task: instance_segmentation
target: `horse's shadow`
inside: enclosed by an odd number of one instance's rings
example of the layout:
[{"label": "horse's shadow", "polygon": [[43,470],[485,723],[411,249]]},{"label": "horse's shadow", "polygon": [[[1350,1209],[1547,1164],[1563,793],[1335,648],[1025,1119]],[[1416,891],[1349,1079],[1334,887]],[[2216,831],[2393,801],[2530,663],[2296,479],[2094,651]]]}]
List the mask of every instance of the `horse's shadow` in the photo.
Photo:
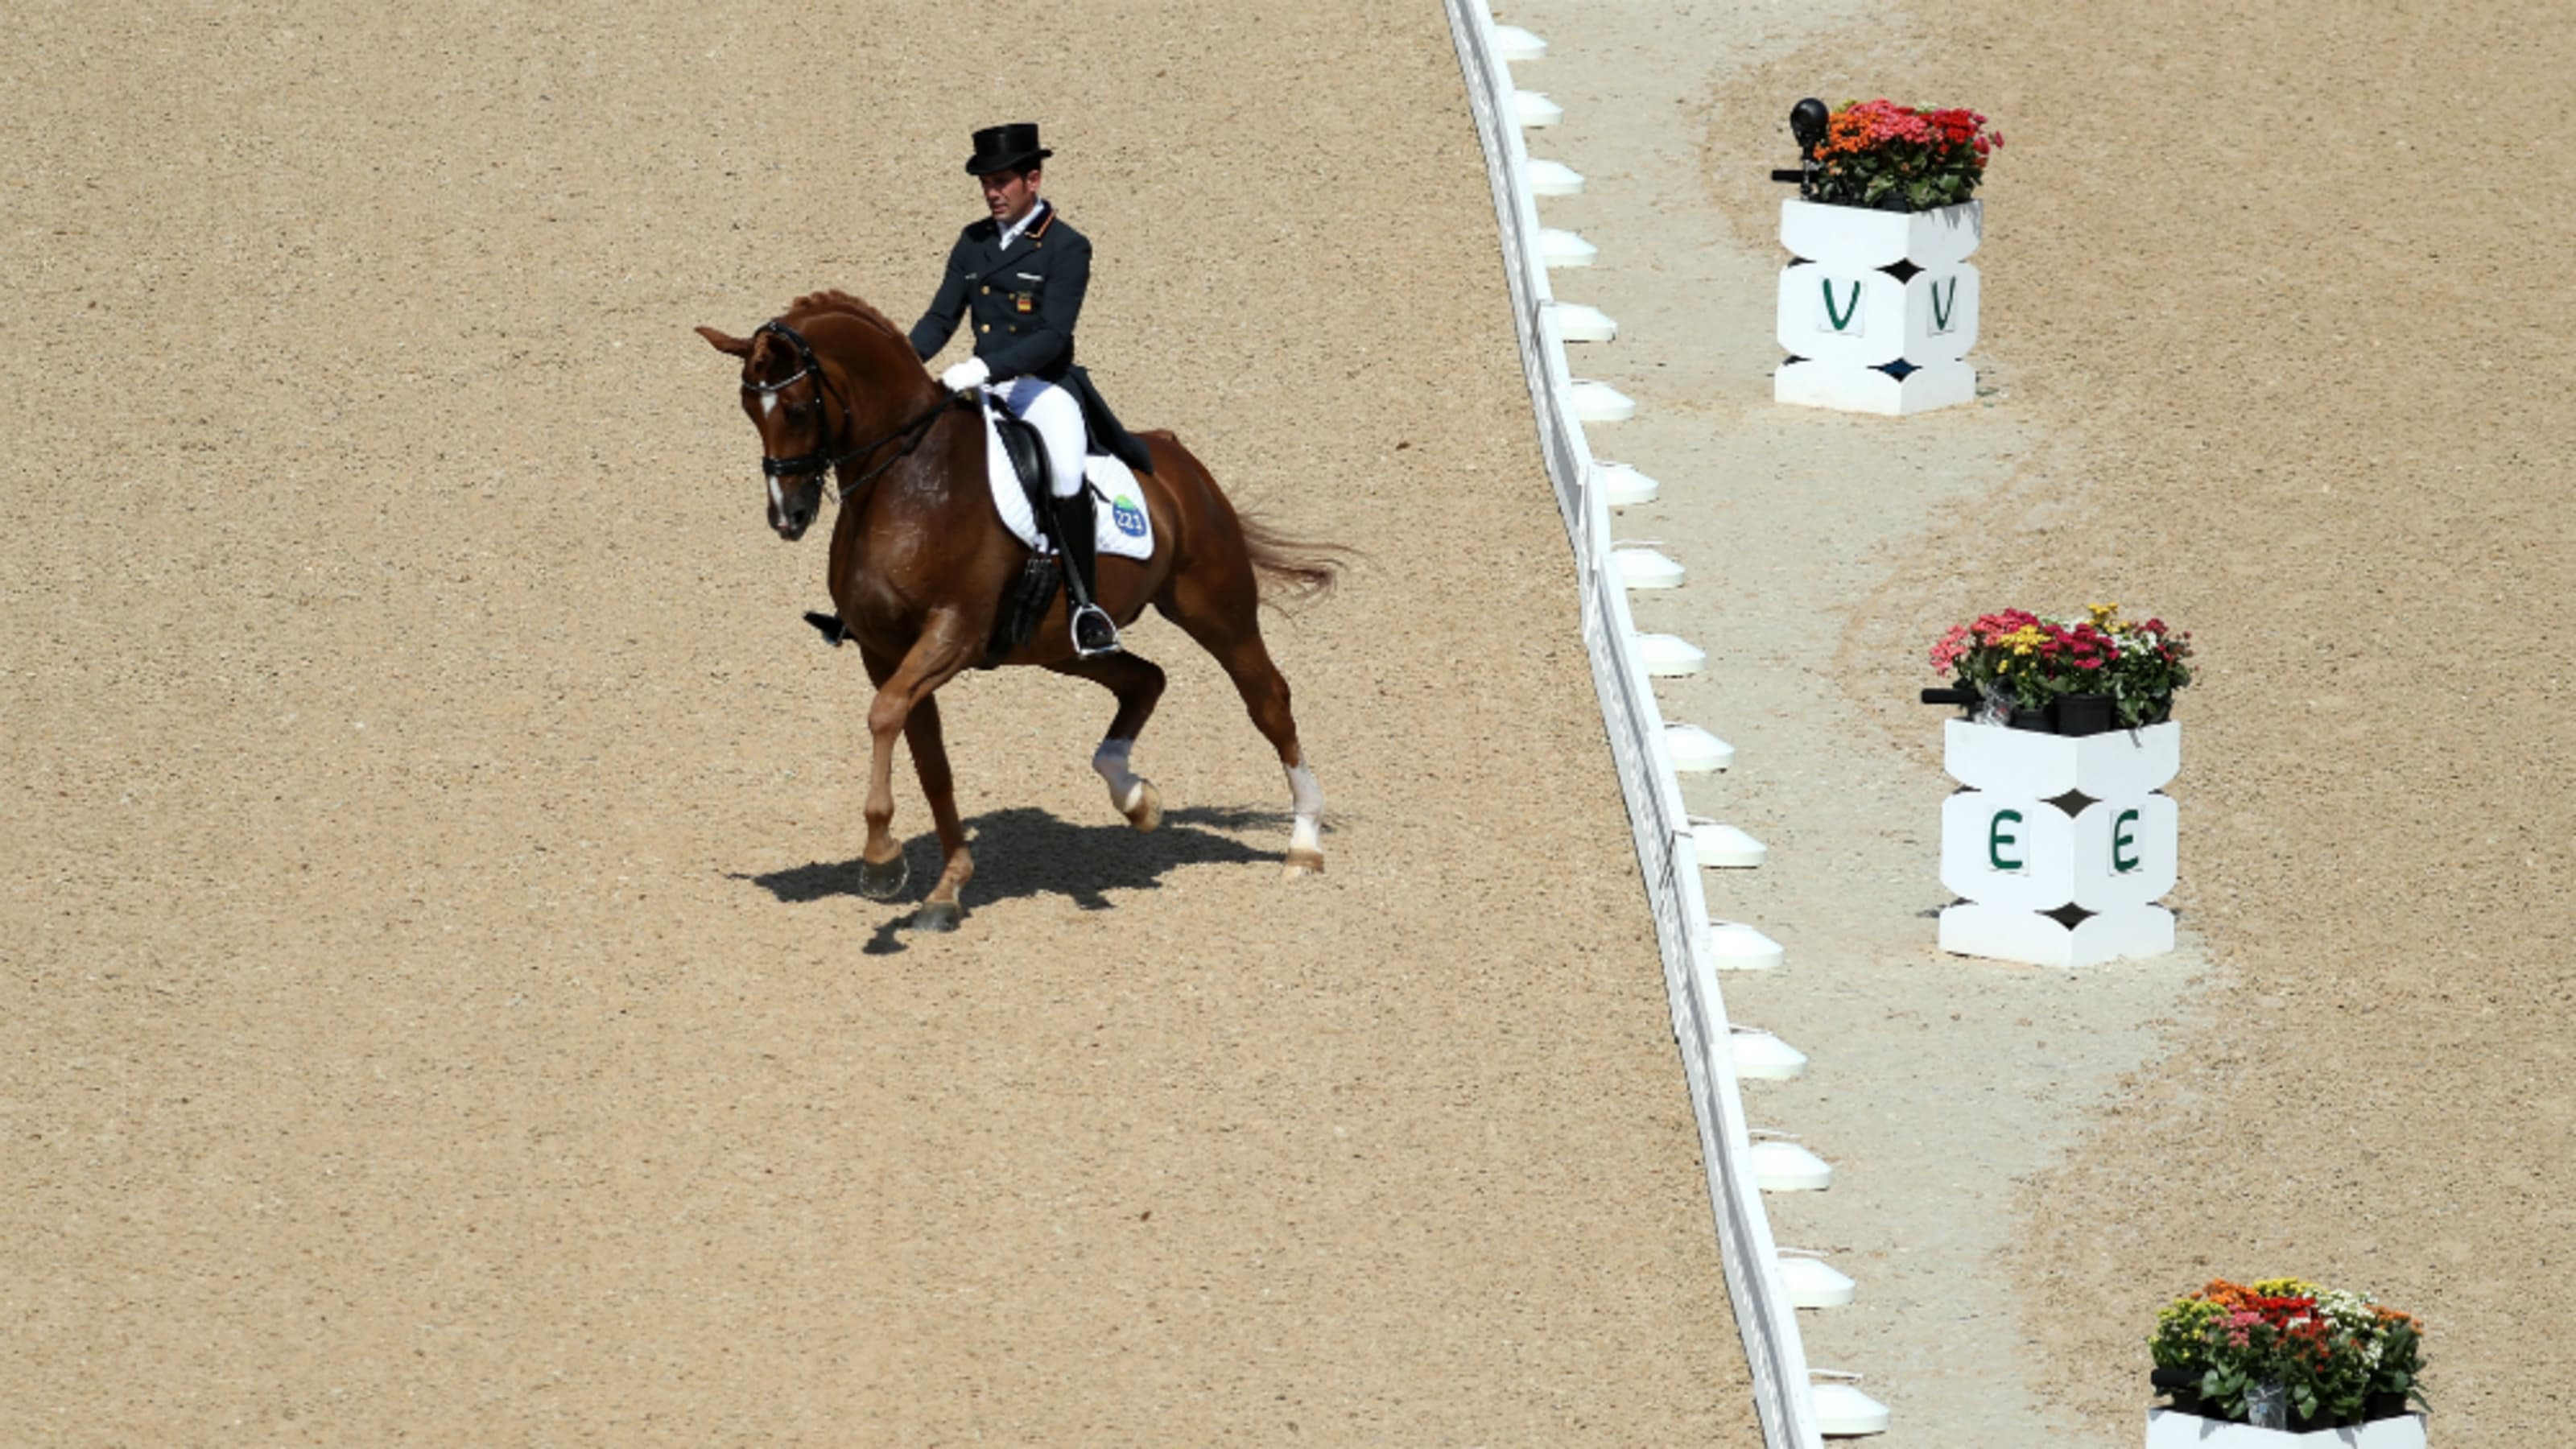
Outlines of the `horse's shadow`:
[{"label": "horse's shadow", "polygon": [[[1141,834],[1125,824],[1074,824],[1036,807],[1012,807],[965,821],[977,872],[964,894],[970,911],[1004,901],[1050,894],[1066,896],[1081,910],[1110,910],[1109,891],[1155,888],[1166,871],[1185,865],[1280,863],[1281,851],[1254,847],[1224,832],[1286,831],[1291,819],[1286,813],[1245,808],[1201,807],[1168,810],[1158,830]],[[766,889],[781,903],[802,904],[843,896],[867,900],[859,889],[862,861],[856,857],[840,862],[817,862],[755,875],[732,875]],[[904,847],[911,878],[897,914],[880,924],[864,951],[875,955],[904,950],[900,935],[941,869],[936,836],[926,833],[907,840]]]}]

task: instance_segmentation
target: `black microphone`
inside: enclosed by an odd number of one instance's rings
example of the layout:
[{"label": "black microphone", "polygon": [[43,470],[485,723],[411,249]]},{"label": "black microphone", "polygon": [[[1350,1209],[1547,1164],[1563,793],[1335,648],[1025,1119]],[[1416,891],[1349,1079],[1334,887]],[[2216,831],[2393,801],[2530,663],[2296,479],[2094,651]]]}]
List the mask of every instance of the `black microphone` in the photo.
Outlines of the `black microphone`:
[{"label": "black microphone", "polygon": [[1796,103],[1790,114],[1791,129],[1800,146],[1802,156],[1812,159],[1815,151],[1826,135],[1830,118],[1830,109],[1819,99],[1810,96]]}]

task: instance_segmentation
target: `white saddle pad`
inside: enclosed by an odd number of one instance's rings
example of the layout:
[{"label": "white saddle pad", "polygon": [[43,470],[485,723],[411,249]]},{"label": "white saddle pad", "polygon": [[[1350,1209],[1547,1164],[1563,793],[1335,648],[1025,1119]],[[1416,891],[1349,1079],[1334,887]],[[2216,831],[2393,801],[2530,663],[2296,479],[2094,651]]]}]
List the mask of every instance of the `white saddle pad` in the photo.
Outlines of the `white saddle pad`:
[{"label": "white saddle pad", "polygon": [[[1132,470],[1115,456],[1095,454],[1086,458],[1086,477],[1103,500],[1095,505],[1096,548],[1099,555],[1145,560],[1154,556],[1155,544],[1151,519]],[[1052,552],[1042,541],[1023,488],[1000,439],[993,418],[993,405],[988,402],[984,411],[989,483],[999,515],[1013,534],[1036,552]]]}]

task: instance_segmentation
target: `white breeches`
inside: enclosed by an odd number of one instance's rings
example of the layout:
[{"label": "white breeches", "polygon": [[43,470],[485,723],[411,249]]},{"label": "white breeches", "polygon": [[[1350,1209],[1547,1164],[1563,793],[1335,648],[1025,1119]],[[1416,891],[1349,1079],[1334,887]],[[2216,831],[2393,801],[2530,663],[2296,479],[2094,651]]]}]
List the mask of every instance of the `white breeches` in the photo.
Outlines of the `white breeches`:
[{"label": "white breeches", "polygon": [[1051,492],[1058,498],[1073,496],[1083,484],[1087,430],[1078,402],[1063,388],[1031,375],[996,384],[988,390],[1015,416],[1036,427],[1046,452]]}]

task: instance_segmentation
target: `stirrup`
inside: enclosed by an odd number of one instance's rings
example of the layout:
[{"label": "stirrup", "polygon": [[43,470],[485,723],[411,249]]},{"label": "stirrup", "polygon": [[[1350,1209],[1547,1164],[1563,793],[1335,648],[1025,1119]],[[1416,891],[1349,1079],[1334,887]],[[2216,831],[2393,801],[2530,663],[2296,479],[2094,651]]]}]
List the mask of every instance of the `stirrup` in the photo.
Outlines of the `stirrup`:
[{"label": "stirrup", "polygon": [[1122,652],[1123,646],[1114,622],[1106,612],[1095,604],[1085,604],[1074,610],[1070,620],[1070,634],[1077,657],[1087,658],[1110,653]]}]

